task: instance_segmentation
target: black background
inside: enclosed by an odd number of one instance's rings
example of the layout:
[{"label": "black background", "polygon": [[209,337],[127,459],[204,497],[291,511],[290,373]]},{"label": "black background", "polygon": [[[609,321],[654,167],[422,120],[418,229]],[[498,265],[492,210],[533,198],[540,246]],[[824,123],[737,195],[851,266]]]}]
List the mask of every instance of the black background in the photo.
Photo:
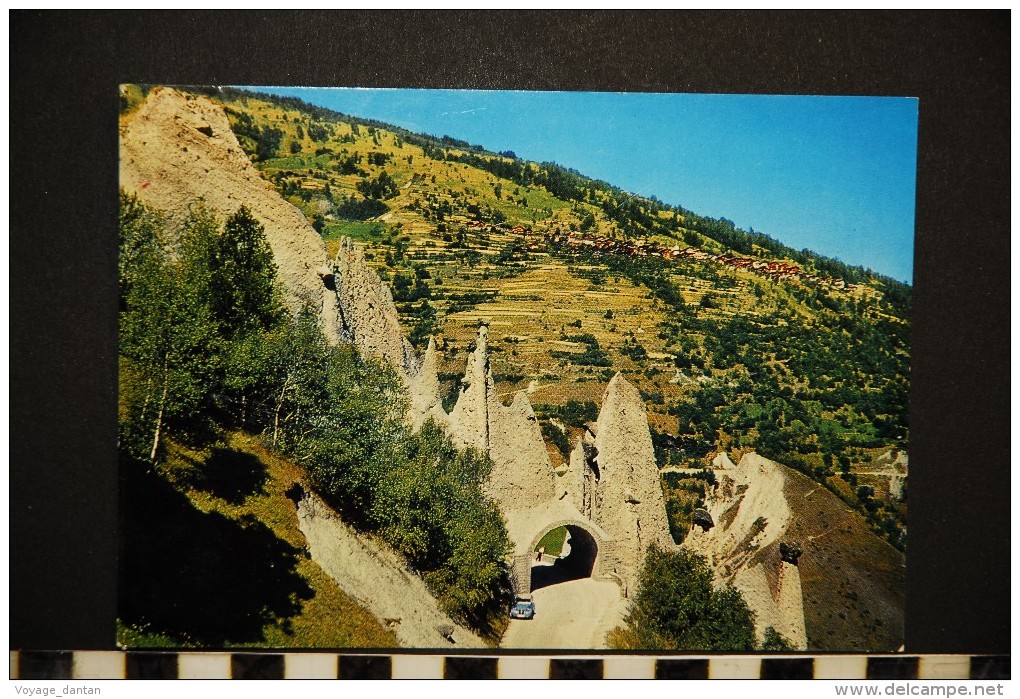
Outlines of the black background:
[{"label": "black background", "polygon": [[1010,606],[1009,387],[1009,87],[1010,19],[1009,12],[930,13],[593,12],[419,12],[261,13],[187,12],[106,13],[10,12],[10,327],[11,647],[26,649],[100,649],[114,647],[118,534],[116,460],[116,228],[118,83],[126,82],[193,84],[251,84],[914,96],[920,98],[911,410],[911,465],[906,648],[911,652],[1009,653]]}]

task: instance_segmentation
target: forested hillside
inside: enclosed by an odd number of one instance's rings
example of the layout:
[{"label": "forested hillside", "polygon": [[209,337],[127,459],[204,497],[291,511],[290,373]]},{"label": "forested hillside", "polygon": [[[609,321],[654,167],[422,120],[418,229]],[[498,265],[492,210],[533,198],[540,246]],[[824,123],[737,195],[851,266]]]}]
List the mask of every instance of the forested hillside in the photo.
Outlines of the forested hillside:
[{"label": "forested hillside", "polygon": [[[506,618],[507,606],[533,551],[492,483],[570,483],[580,503],[612,469],[610,397],[627,386],[627,434],[643,434],[639,495],[634,468],[623,467],[613,500],[652,509],[618,530],[654,536],[732,557],[733,565],[705,557],[705,575],[750,601],[728,641],[691,641],[632,613],[613,642],[625,647],[671,646],[896,648],[902,636],[902,567],[906,543],[910,287],[649,197],[638,196],[552,163],[533,163],[444,136],[425,135],[271,96],[232,90],[123,87],[121,93],[120,446],[129,516],[119,634],[124,645],[366,647],[455,643],[488,644],[530,642]],[[413,580],[432,616],[414,633],[416,601],[396,616],[346,571],[330,544],[341,530],[397,601],[402,581]],[[504,457],[525,447],[498,441],[500,402],[521,421],[509,432],[531,434],[525,467]],[[232,541],[223,566],[210,565],[217,549],[195,541]],[[681,574],[659,592],[684,596],[687,576]],[[780,553],[807,550],[803,571]],[[776,611],[780,589],[792,590],[782,613]]]},{"label": "forested hillside", "polygon": [[601,385],[618,369],[640,388],[648,406],[658,458],[664,471],[667,503],[677,533],[687,528],[705,481],[688,476],[721,448],[737,455],[750,449],[802,471],[866,516],[874,530],[900,549],[905,547],[910,287],[891,279],[806,251],[793,250],[768,236],[614,187],[553,163],[527,163],[510,152],[494,153],[448,136],[429,136],[319,108],[297,100],[228,89],[201,89],[224,104],[241,145],[270,182],[305,214],[333,252],[344,235],[360,241],[370,262],[392,289],[407,336],[421,349],[433,335],[442,354],[440,374],[451,400],[479,318],[492,321],[491,358],[500,391],[528,390],[555,459],[565,462],[567,439],[592,418]]},{"label": "forested hillside", "polygon": [[[120,449],[133,525],[125,532],[127,552],[120,642],[133,645],[393,646],[392,635],[342,593],[304,553],[292,502],[294,486],[306,480],[359,531],[375,533],[405,556],[452,618],[498,641],[509,591],[503,559],[509,542],[497,509],[478,490],[489,469],[488,457],[469,450],[459,452],[435,425],[414,433],[404,421],[404,398],[391,366],[361,357],[351,345],[329,345],[312,310],[291,316],[282,309],[275,265],[261,225],[244,206],[223,223],[198,202],[177,228],[130,196],[122,193],[120,215]],[[163,589],[180,578],[164,568],[184,565],[186,578],[213,582],[214,590]],[[189,607],[186,615],[171,613],[178,598]],[[237,607],[244,623],[226,612]],[[214,552],[229,541],[229,551]]]},{"label": "forested hillside", "polygon": [[[594,414],[600,384],[621,369],[646,399],[661,467],[678,472],[663,481],[675,533],[686,529],[703,490],[702,480],[685,478],[721,448],[739,454],[750,449],[802,471],[868,517],[874,531],[902,550],[906,544],[910,287],[862,268],[786,246],[767,236],[648,197],[636,196],[554,163],[524,162],[511,152],[493,153],[448,136],[432,137],[284,98],[230,89],[198,89],[223,103],[242,147],[279,192],[302,210],[333,253],[344,236],[358,240],[381,279],[390,284],[408,337],[419,349],[434,335],[442,352],[441,377],[452,399],[479,318],[493,322],[491,350],[496,378],[503,392],[526,389],[542,420],[554,459],[565,461],[567,440]],[[133,98],[125,93],[124,110],[131,111]]]}]

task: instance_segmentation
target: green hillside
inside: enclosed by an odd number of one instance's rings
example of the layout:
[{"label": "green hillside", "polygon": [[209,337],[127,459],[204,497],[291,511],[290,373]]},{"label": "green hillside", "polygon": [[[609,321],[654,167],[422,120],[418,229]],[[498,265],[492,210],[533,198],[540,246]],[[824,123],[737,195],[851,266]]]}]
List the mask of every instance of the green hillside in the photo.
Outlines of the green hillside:
[{"label": "green hillside", "polygon": [[398,646],[395,635],[349,597],[305,552],[304,538],[298,528],[295,503],[287,497],[287,490],[304,478],[304,471],[243,432],[231,432],[220,445],[194,448],[171,442],[159,466],[121,455],[125,488],[133,495],[126,504],[126,520],[133,524],[125,529],[122,598],[117,643],[129,648],[222,646],[226,647],[385,648]]},{"label": "green hillside", "polygon": [[422,578],[439,609],[494,644],[502,635],[510,592],[505,557],[510,545],[498,508],[480,492],[492,462],[472,449],[461,453],[433,422],[414,432],[404,420],[406,406],[391,366],[361,356],[351,344],[329,345],[313,312],[285,313],[274,261],[262,226],[244,206],[222,223],[203,204],[192,206],[180,227],[122,192],[120,214],[119,454],[122,466],[125,522],[119,640],[125,646],[393,647],[397,638],[310,559],[310,544],[299,529],[295,504],[307,486],[361,534],[375,534]]},{"label": "green hillside", "polygon": [[[716,450],[757,452],[798,469],[865,514],[874,530],[902,550],[905,545],[906,497],[890,497],[872,465],[882,453],[906,450],[911,287],[866,270],[786,246],[770,237],[634,194],[551,163],[531,163],[444,136],[432,137],[318,108],[297,100],[230,90],[201,90],[224,103],[242,147],[278,191],[305,214],[333,252],[344,235],[359,241],[381,277],[391,285],[407,335],[420,349],[433,334],[444,357],[440,376],[453,397],[479,318],[491,322],[490,350],[498,388],[507,395],[525,388],[543,423],[557,417],[569,436],[593,415],[584,406],[599,403],[606,380],[618,370],[639,387],[647,403],[660,465],[669,470],[701,468]],[[699,480],[673,477],[666,485],[672,516],[681,530],[698,499]],[[554,460],[564,461],[564,451],[549,444]]]}]

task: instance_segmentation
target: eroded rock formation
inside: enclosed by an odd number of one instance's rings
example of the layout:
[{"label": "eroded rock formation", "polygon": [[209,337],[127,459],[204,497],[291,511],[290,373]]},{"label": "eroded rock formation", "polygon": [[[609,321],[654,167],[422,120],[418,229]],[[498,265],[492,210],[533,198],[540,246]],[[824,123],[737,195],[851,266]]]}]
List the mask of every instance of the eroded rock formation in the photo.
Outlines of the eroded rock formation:
[{"label": "eroded rock formation", "polygon": [[489,408],[493,401],[494,385],[490,370],[487,349],[488,328],[484,325],[479,328],[475,343],[475,348],[468,356],[464,374],[460,383],[460,392],[449,418],[450,434],[455,443],[461,447],[470,447],[488,453],[490,443],[489,436]]},{"label": "eroded rock formation", "polygon": [[494,467],[484,487],[487,494],[501,507],[515,550],[515,585],[527,587],[533,549],[541,535],[553,527],[568,524],[582,527],[593,537],[599,549],[592,575],[617,580],[625,594],[632,589],[649,545],[672,548],[645,407],[638,391],[619,374],[608,384],[597,424],[591,425],[585,439],[579,441],[566,466],[554,470],[539,425],[526,392],[517,392],[508,406],[497,398],[488,359],[488,326],[480,325],[473,352],[469,355],[456,404],[448,416],[441,407],[435,344],[431,342],[417,374],[410,379],[412,424],[419,425],[430,418],[445,426],[453,441],[461,448],[475,448],[489,455]]},{"label": "eroded rock formation", "polygon": [[177,223],[183,221],[190,206],[201,200],[223,220],[245,205],[263,226],[276,263],[287,306],[293,313],[310,303],[319,313],[328,342],[351,341],[365,354],[389,361],[405,379],[417,371],[417,361],[413,349],[400,332],[399,321],[389,290],[366,264],[363,255],[350,240],[343,240],[336,260],[329,262],[324,242],[297,208],[285,201],[259,173],[240,146],[222,107],[205,97],[182,93],[171,88],[155,87],[138,110],[126,119],[120,134],[120,186]]},{"label": "eroded rock formation", "polygon": [[223,220],[246,205],[264,227],[284,289],[287,306],[294,312],[309,302],[320,310],[327,337],[337,338],[335,302],[326,296],[321,270],[328,266],[324,241],[311,227],[301,212],[282,198],[252,164],[240,146],[223,109],[208,98],[182,93],[171,88],[155,87],[121,128],[119,176],[122,188],[137,195],[144,203],[165,213],[172,221],[181,222],[187,214],[188,207],[201,200]]},{"label": "eroded rock formation", "polygon": [[382,623],[393,629],[401,645],[412,648],[485,648],[485,643],[471,631],[455,623],[445,612],[419,576],[409,571],[399,554],[382,542],[360,534],[347,524],[319,498],[311,492],[303,492],[297,502],[298,525],[308,544],[310,556],[351,596],[372,613]]},{"label": "eroded rock formation", "polygon": [[414,429],[419,429],[428,419],[432,419],[442,426],[448,426],[448,416],[442,408],[441,386],[438,376],[438,352],[434,338],[430,338],[429,343],[423,355],[417,372],[409,378],[408,384],[410,403],[408,417]]},{"label": "eroded rock formation", "polygon": [[[459,396],[447,422],[450,436],[458,446],[475,448],[489,455],[493,463],[492,472],[484,488],[505,513],[535,506],[553,497],[556,477],[538,423],[527,395],[522,391],[517,393],[509,406],[504,405],[496,395],[488,357],[488,328],[483,324],[478,331],[475,348],[468,358]],[[420,371],[418,380],[423,387],[431,382],[431,375],[426,377]],[[425,414],[436,415],[433,405]],[[421,405],[428,403],[423,394]]]},{"label": "eroded rock formation", "polygon": [[490,409],[490,442],[489,453],[494,465],[488,488],[491,497],[498,502],[507,504],[508,508],[527,507],[555,497],[555,476],[542,435],[540,427],[529,400],[524,392],[516,392],[511,404],[505,407],[497,399]]},{"label": "eroded rock formation", "polygon": [[397,311],[389,288],[367,264],[361,250],[348,238],[343,238],[333,265],[336,305],[336,323],[341,341],[352,343],[364,353],[387,361],[405,377],[412,375],[419,369],[413,348],[401,332]]},{"label": "eroded rock formation", "polygon": [[628,549],[627,560],[643,560],[645,550],[652,544],[666,549],[673,545],[669,532],[664,503],[645,406],[638,390],[618,373],[607,386],[596,426],[594,443],[598,473],[594,488],[599,494],[592,509],[592,519],[605,529],[612,532],[621,543],[625,541]]},{"label": "eroded rock formation", "polygon": [[717,483],[707,495],[706,510],[716,525],[708,530],[693,525],[683,545],[705,556],[715,572],[717,583],[730,582],[740,591],[755,615],[756,633],[760,641],[770,625],[800,650],[807,645],[800,574],[796,565],[784,559],[781,553],[782,540],[791,523],[792,513],[784,492],[785,478],[782,466],[750,452],[744,455],[736,466],[723,454],[714,460]]}]

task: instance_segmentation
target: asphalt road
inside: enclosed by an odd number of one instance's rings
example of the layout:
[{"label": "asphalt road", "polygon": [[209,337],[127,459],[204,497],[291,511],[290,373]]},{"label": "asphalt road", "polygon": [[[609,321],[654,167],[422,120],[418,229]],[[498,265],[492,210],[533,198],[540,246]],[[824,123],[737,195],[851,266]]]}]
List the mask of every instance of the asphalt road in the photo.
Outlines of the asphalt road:
[{"label": "asphalt road", "polygon": [[606,648],[605,636],[608,631],[621,623],[626,601],[621,597],[619,586],[611,581],[584,578],[556,584],[532,592],[537,614],[530,620],[511,620],[500,647],[540,649],[567,648],[573,649]]}]

